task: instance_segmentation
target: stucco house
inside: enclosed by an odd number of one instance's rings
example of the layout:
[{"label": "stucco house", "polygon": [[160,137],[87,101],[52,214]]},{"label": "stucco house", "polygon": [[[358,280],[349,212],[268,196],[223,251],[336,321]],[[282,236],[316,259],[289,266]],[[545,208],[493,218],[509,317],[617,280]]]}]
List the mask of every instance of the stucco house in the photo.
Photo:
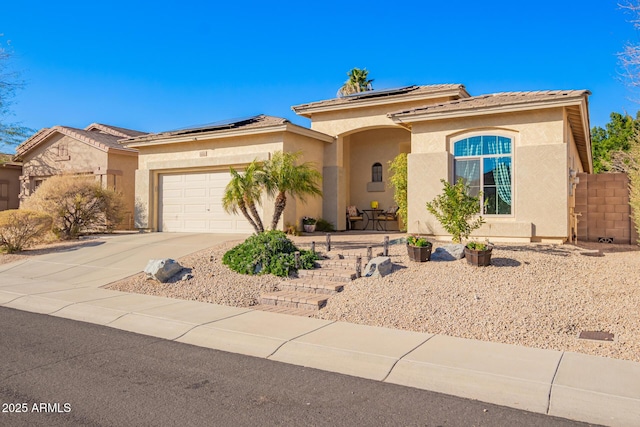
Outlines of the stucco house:
[{"label": "stucco house", "polygon": [[[341,230],[346,229],[346,207],[353,205],[365,210],[375,200],[383,209],[393,205],[393,191],[388,184],[388,162],[400,153],[408,153],[408,231],[447,239],[446,233],[427,211],[424,204],[442,192],[441,178],[451,182],[462,176],[475,192],[483,191],[481,211],[487,223],[473,235],[499,241],[565,241],[575,233],[575,178],[578,173],[592,173],[588,99],[590,92],[583,90],[498,93],[471,97],[462,84],[442,84],[363,92],[338,98],[292,106],[297,114],[311,119],[310,129],[293,124],[284,119],[268,116],[259,116],[176,131],[145,135],[123,140],[124,147],[139,149],[139,169],[136,173],[137,227],[160,231],[215,231],[252,232],[242,217],[229,215],[221,211],[221,195],[228,180],[229,165],[240,169],[254,159],[266,159],[276,150],[303,151],[304,161],[314,161],[323,176],[323,197],[308,202],[287,204],[282,224],[298,224],[301,217],[307,215],[325,218]],[[270,219],[270,203],[263,203],[264,215]]]},{"label": "stucco house", "polygon": [[104,186],[122,192],[126,205],[125,217],[120,228],[133,228],[135,173],[138,163],[136,150],[124,147],[117,143],[120,139],[143,135],[143,132],[98,123],[94,123],[83,129],[64,126],[57,126],[42,129],[18,146],[16,150],[16,156],[23,164],[20,180],[20,199],[23,200],[32,194],[44,180],[52,176],[62,174],[73,174],[92,175]]},{"label": "stucco house", "polygon": [[8,154],[0,153],[0,211],[11,209],[18,209],[19,205],[19,193],[20,183],[19,179],[22,169],[22,164],[18,162],[13,161],[12,156]]}]

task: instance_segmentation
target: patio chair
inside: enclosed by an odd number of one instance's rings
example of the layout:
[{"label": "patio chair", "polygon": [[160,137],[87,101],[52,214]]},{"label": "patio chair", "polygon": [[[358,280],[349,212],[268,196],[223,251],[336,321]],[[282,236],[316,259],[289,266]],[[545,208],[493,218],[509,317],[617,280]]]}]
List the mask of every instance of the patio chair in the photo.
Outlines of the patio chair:
[{"label": "patio chair", "polygon": [[384,231],[387,231],[387,223],[393,221],[398,221],[397,213],[399,209],[398,205],[394,205],[375,218],[376,221],[379,227],[383,227]]},{"label": "patio chair", "polygon": [[354,227],[354,223],[358,221],[362,221],[364,220],[363,213],[355,206],[348,206],[346,215],[347,217],[347,226],[348,230],[356,229]]}]

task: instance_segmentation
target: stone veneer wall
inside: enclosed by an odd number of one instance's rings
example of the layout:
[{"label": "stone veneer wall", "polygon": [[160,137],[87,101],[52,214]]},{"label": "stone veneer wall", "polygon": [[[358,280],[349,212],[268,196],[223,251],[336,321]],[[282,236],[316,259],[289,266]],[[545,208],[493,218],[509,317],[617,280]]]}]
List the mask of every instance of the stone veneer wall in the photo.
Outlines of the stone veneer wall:
[{"label": "stone veneer wall", "polygon": [[636,243],[638,238],[631,216],[629,201],[628,175],[621,173],[591,174],[582,173],[578,175],[580,181],[575,190],[576,194],[576,203],[575,212],[582,214],[578,218],[578,240],[587,241],[596,241],[600,238],[612,238],[614,243]]}]

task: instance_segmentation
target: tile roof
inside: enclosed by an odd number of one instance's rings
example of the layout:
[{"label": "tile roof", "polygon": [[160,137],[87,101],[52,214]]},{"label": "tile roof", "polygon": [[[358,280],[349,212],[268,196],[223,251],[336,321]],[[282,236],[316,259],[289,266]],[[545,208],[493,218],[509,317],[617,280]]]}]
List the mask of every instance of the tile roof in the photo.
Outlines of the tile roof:
[{"label": "tile roof", "polygon": [[250,117],[234,119],[193,126],[185,128],[155,133],[146,134],[141,136],[126,139],[121,142],[139,142],[160,139],[170,137],[202,133],[223,132],[231,130],[258,129],[290,123],[288,119],[273,116],[263,115],[259,115]]},{"label": "tile roof", "polygon": [[132,136],[144,135],[145,133],[132,130],[94,123],[85,129],[81,129],[65,126],[56,126],[49,128],[43,128],[30,137],[16,148],[16,156],[22,156],[40,144],[52,134],[57,132],[94,146],[103,151],[108,151],[112,149],[128,151],[137,151],[123,147],[117,142],[125,137],[129,134]]},{"label": "tile roof", "polygon": [[104,132],[117,136],[119,136],[123,138],[127,138],[139,136],[147,134],[148,133],[120,127],[97,123],[93,123],[84,129],[92,132],[98,130]]},{"label": "tile roof", "polygon": [[592,94],[587,90],[549,90],[545,91],[517,92],[505,92],[475,96],[411,109],[388,114],[391,117],[423,113],[433,113],[472,110],[487,108],[505,106],[511,106],[529,104],[540,102],[559,101],[567,99],[576,98]]},{"label": "tile roof", "polygon": [[375,99],[389,99],[400,98],[408,96],[432,95],[436,95],[441,92],[460,91],[462,96],[468,95],[463,84],[435,84],[433,85],[425,85],[419,86],[415,85],[397,89],[368,91],[342,97],[319,101],[292,106],[292,109],[297,113],[310,108],[336,106],[341,106],[354,105]]}]

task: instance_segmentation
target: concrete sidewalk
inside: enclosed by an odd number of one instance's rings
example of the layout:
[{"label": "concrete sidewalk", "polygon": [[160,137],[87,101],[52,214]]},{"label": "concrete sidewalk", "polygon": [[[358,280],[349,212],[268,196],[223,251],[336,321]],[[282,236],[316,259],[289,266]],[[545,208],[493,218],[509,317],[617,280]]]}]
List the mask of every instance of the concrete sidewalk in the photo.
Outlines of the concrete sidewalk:
[{"label": "concrete sidewalk", "polygon": [[[64,267],[47,277],[41,264],[20,262],[0,267],[0,302],[2,306],[89,322],[194,345],[253,356],[464,397],[511,407],[593,423],[618,426],[640,426],[640,363],[598,357],[575,353],[537,349],[436,335],[284,315],[205,303],[125,293],[98,288],[99,284],[119,274],[133,274],[123,260],[135,254],[123,252],[127,245],[141,246],[123,239],[118,245],[121,251],[103,251],[112,262],[106,263],[87,247],[88,254],[67,254],[64,258],[69,269],[83,266],[75,272],[85,277],[63,277]],[[170,245],[173,258],[180,241],[188,242],[190,237],[173,235],[173,241],[155,237],[145,241],[145,260],[163,251],[156,246]],[[39,257],[38,262],[56,266],[60,260],[50,255]],[[101,280],[96,270],[105,273]]]}]

